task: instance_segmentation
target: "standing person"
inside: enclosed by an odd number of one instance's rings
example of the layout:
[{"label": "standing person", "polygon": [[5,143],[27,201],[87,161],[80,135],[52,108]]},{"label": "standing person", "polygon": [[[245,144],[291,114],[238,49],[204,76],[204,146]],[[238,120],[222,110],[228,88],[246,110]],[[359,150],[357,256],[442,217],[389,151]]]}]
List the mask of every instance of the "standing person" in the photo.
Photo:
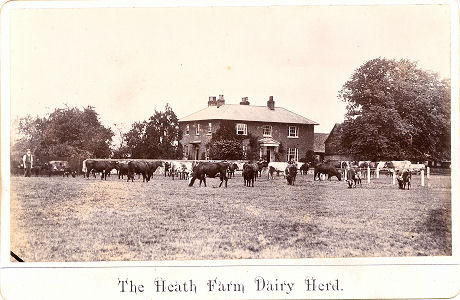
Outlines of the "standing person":
[{"label": "standing person", "polygon": [[23,157],[23,163],[25,170],[25,177],[30,177],[31,175],[31,170],[33,163],[33,157],[30,149],[27,149],[27,151],[25,155]]}]

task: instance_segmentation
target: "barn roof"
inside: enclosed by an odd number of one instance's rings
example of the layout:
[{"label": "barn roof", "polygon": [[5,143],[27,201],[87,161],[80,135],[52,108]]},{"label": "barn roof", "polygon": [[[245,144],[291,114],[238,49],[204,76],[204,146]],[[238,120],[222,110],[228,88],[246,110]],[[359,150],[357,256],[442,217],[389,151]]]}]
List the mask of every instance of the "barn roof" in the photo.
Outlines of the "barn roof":
[{"label": "barn roof", "polygon": [[325,153],[325,142],[329,135],[328,133],[314,133],[314,152],[321,153]]},{"label": "barn roof", "polygon": [[247,121],[275,123],[285,123],[302,124],[319,125],[318,123],[304,117],[281,107],[275,107],[274,111],[265,106],[244,105],[234,104],[226,104],[219,107],[215,106],[209,106],[201,110],[180,119],[179,122],[210,120],[224,120]]}]

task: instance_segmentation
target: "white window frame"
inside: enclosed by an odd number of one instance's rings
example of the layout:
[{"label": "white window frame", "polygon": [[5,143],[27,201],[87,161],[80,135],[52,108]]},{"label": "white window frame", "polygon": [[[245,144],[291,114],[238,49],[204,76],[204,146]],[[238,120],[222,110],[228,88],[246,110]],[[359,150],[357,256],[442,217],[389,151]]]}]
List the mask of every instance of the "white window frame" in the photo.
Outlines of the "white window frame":
[{"label": "white window frame", "polygon": [[196,127],[196,135],[200,135],[200,124],[198,123]]},{"label": "white window frame", "polygon": [[208,124],[208,134],[207,132],[208,135],[212,134],[212,124],[210,121]]},{"label": "white window frame", "polygon": [[[243,123],[237,123],[236,126],[236,134],[239,135],[247,135],[247,124]],[[243,132],[241,133],[238,132]]]},{"label": "white window frame", "polygon": [[[288,126],[288,136],[286,137],[291,138],[298,138],[299,136],[299,131],[298,126],[293,125],[289,125],[291,126]],[[294,135],[291,135],[291,129],[294,128]]]},{"label": "white window frame", "polygon": [[185,128],[185,135],[189,135],[190,133],[190,126],[188,123]]},{"label": "white window frame", "polygon": [[[296,161],[297,163],[298,159],[298,148],[288,148],[287,155],[287,161]],[[291,159],[292,158],[294,159]]]},{"label": "white window frame", "polygon": [[[271,125],[264,125],[263,128],[263,136],[266,137],[272,137],[272,129],[273,129]],[[267,130],[269,133],[268,135],[266,132]]]}]

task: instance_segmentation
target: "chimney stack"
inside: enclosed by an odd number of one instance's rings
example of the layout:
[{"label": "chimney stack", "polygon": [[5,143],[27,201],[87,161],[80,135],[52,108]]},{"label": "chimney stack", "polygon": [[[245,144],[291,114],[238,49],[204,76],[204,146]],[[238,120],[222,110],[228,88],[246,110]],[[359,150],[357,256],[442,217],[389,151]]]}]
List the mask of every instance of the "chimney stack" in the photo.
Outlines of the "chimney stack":
[{"label": "chimney stack", "polygon": [[209,96],[208,105],[209,106],[217,106],[217,104],[216,97],[214,96]]},{"label": "chimney stack", "polygon": [[268,101],[267,102],[267,106],[270,110],[274,110],[275,108],[275,101],[273,100],[273,96],[270,96]]},{"label": "chimney stack", "polygon": [[241,103],[240,101],[240,105],[248,105],[251,103],[248,101],[248,97],[243,97]]},{"label": "chimney stack", "polygon": [[217,101],[217,108],[218,108],[223,105],[225,104],[224,95],[219,95],[219,99]]}]

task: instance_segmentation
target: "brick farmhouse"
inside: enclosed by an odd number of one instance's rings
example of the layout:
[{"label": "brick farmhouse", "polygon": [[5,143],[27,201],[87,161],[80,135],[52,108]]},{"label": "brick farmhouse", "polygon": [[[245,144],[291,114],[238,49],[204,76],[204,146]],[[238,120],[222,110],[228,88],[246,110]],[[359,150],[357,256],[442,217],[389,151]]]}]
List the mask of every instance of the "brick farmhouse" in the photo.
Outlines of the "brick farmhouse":
[{"label": "brick farmhouse", "polygon": [[223,94],[218,97],[209,96],[208,107],[179,119],[179,126],[183,133],[182,144],[184,148],[184,159],[207,159],[207,145],[210,141],[213,133],[215,133],[222,121],[234,121],[236,134],[246,136],[251,134],[257,138],[259,149],[260,158],[264,158],[269,161],[274,161],[281,144],[285,154],[278,160],[285,161],[293,160],[297,161],[305,156],[306,150],[314,150],[314,127],[317,123],[282,107],[276,107],[272,96],[270,96],[266,106],[260,106],[250,105],[247,96],[238,104],[226,104]]}]

